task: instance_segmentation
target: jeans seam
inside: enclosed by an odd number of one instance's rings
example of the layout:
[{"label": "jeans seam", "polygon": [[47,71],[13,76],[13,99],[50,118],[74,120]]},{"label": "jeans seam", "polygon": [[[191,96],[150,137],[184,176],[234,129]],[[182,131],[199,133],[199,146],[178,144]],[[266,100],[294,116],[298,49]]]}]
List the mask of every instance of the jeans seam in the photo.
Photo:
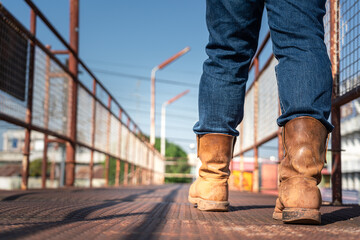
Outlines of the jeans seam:
[{"label": "jeans seam", "polygon": [[281,109],[279,110],[281,110],[280,115],[282,115],[284,107],[280,97],[280,96],[279,92],[280,94],[279,87],[279,82],[276,70],[274,69],[275,70],[276,80],[278,88],[278,96],[280,107]]}]

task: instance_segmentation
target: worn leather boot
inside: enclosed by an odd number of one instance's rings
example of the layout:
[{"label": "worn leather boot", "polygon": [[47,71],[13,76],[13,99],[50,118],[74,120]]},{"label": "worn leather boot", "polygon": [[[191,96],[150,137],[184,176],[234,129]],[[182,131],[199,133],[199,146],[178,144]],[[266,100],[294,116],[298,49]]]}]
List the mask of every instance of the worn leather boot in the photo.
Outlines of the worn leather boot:
[{"label": "worn leather boot", "polygon": [[317,186],[321,180],[321,171],[325,162],[328,131],[321,122],[311,117],[299,117],[290,121],[284,126],[282,136],[285,152],[285,156],[279,166],[279,180],[280,178],[279,194],[273,215],[273,219],[281,220],[286,223],[317,224],[321,224],[321,214],[319,210],[322,202],[321,194]]},{"label": "worn leather boot", "polygon": [[199,170],[199,178],[191,185],[188,198],[190,202],[196,205],[199,210],[208,211],[228,211],[229,204],[228,199],[228,181],[230,173],[229,166],[233,153],[233,149],[235,141],[235,137],[230,135],[222,134],[206,134],[206,135],[197,135],[198,152],[198,156],[201,160],[202,164]]}]

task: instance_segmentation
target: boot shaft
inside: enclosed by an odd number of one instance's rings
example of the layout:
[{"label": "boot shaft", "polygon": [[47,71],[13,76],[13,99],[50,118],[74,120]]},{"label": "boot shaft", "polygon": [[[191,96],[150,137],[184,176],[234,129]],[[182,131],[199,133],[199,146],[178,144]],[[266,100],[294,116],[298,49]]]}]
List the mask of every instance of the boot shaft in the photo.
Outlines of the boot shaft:
[{"label": "boot shaft", "polygon": [[200,159],[202,164],[199,170],[199,177],[191,186],[189,192],[189,201],[194,204],[197,204],[198,209],[208,211],[227,211],[229,206],[228,197],[228,179],[230,174],[229,167],[230,161],[232,157],[235,140],[234,136],[223,134],[206,134],[197,136],[198,149],[198,156]]},{"label": "boot shaft", "polygon": [[224,179],[228,179],[230,174],[229,167],[230,161],[233,155],[233,150],[235,142],[235,137],[230,135],[222,134],[207,134],[203,135],[197,135],[198,152],[198,156],[201,160],[202,164],[199,170],[199,176],[205,178]]},{"label": "boot shaft", "polygon": [[327,138],[328,132],[321,122],[311,117],[299,117],[288,122],[283,129],[283,140],[285,152],[285,157],[280,164],[280,180],[282,181],[295,176],[300,176],[312,178],[316,178],[317,184],[321,182],[321,171],[324,165],[326,156]]}]

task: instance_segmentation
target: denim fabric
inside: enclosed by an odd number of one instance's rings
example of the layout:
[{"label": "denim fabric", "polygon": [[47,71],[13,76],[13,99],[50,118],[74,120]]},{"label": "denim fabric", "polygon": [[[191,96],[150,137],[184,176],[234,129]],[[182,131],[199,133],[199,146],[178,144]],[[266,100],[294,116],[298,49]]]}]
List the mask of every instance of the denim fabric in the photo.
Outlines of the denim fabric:
[{"label": "denim fabric", "polygon": [[325,0],[308,0],[304,1],[288,0],[207,0],[206,18],[209,35],[209,41],[206,47],[208,58],[204,63],[199,90],[199,120],[195,125],[193,130],[196,134],[221,133],[238,136],[236,128],[243,118],[243,111],[246,82],[248,78],[248,70],[252,59],[256,51],[262,14],[265,5],[267,10],[274,55],[279,62],[275,69],[277,77],[281,109],[282,113],[277,122],[279,126],[284,126],[289,120],[301,116],[310,116],[320,120],[328,130],[332,132],[333,126],[327,121],[331,108],[332,80],[331,67],[324,40],[323,17],[325,13]]}]

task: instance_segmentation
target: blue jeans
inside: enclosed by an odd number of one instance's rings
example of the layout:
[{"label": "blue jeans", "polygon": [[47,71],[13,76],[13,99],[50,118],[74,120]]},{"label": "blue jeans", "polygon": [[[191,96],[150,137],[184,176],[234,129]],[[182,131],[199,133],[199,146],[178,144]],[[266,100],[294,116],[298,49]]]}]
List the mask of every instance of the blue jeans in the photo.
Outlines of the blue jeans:
[{"label": "blue jeans", "polygon": [[332,80],[331,65],[324,42],[324,34],[323,17],[325,13],[325,0],[207,0],[206,16],[209,35],[209,42],[206,47],[206,51],[209,57],[204,63],[199,90],[199,120],[195,125],[193,129],[196,134],[221,133],[238,136],[236,128],[243,118],[244,99],[249,66],[256,51],[263,10],[265,5],[267,10],[270,32],[273,43],[273,52],[279,62],[275,69],[277,78],[281,110],[282,114],[277,120],[278,126],[283,126],[291,119],[302,116],[310,116],[320,121],[330,132],[334,127],[327,121],[331,108]]}]

